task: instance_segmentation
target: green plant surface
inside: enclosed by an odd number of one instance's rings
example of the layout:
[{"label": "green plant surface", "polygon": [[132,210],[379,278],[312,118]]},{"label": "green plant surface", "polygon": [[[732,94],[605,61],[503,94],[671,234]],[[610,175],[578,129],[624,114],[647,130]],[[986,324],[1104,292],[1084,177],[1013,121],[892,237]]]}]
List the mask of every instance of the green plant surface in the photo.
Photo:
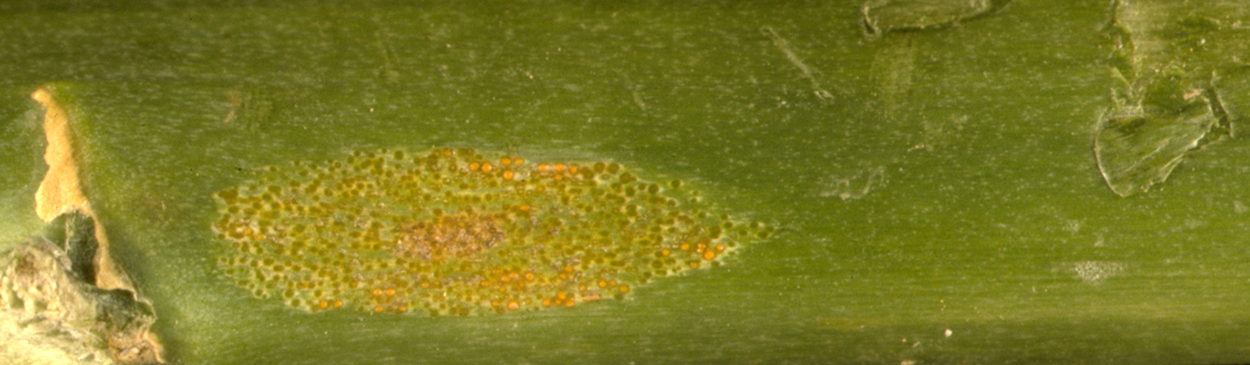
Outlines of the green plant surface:
[{"label": "green plant surface", "polygon": [[42,159],[42,150],[46,144],[42,136],[40,121],[42,116],[34,102],[20,97],[25,90],[14,88],[5,88],[6,93],[9,97],[0,98],[0,117],[4,124],[0,128],[5,138],[0,138],[0,182],[0,248],[4,248],[40,231],[42,223],[34,214],[35,194],[46,167]]},{"label": "green plant surface", "polygon": [[[577,2],[266,5],[134,7],[78,10],[73,6],[21,9],[0,16],[1,115],[6,119],[4,146],[38,146],[28,94],[48,81],[70,109],[81,140],[86,186],[118,260],[154,305],[169,359],[184,364],[471,363],[1234,363],[1250,358],[1240,334],[1250,330],[1250,252],[1242,233],[1250,192],[1241,186],[1250,150],[1238,137],[1188,151],[1166,181],[1123,199],[1104,182],[1092,149],[1102,115],[1117,105],[1116,45],[1106,29],[1116,10],[1104,1],[1013,1],[994,12],[942,28],[868,35],[860,2],[795,2],[759,3]],[[681,178],[718,209],[777,227],[770,239],[743,246],[720,266],[656,279],[631,291],[629,297],[557,309],[464,317],[379,314],[347,309],[311,313],[289,308],[276,298],[258,299],[221,273],[216,263],[229,245],[211,230],[220,209],[212,194],[257,178],[264,166],[342,159],[355,150],[403,149],[422,152],[439,146],[522,155],[529,161],[616,161],[655,181]],[[1232,1],[1209,1],[1152,17],[1182,21],[1189,11],[1220,21],[1223,45],[1250,39],[1240,24],[1250,11]],[[23,217],[34,176],[4,180],[5,217]],[[6,147],[20,157],[2,165],[20,175],[38,167],[36,147]],[[1244,80],[1229,77],[1227,90],[1245,90]]]}]

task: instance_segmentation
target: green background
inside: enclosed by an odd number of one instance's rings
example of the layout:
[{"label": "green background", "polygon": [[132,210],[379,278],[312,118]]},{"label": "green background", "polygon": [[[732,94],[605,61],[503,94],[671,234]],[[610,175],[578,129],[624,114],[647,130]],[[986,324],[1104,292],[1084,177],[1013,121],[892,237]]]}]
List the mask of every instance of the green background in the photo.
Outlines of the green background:
[{"label": "green background", "polygon": [[[160,3],[105,7],[77,2],[0,6],[0,117],[3,122],[0,237],[12,241],[38,230],[31,197],[42,173],[40,111],[27,95],[47,82],[70,108],[82,145],[88,192],[114,243],[115,255],[154,303],[169,357],[179,363],[904,363],[1227,363],[1249,361],[1250,248],[1242,234],[1250,193],[1241,182],[1250,164],[1250,151],[1242,139],[1228,139],[1191,152],[1167,181],[1140,195],[1120,199],[1103,182],[1090,149],[1099,116],[1112,106],[1111,41],[1103,30],[1114,12],[1106,1],[1017,1],[994,13],[941,29],[865,34],[859,2],[604,2],[217,4]],[[209,228],[216,215],[211,193],[249,180],[255,168],[292,161],[337,158],[354,149],[403,148],[418,151],[439,145],[518,153],[530,160],[614,160],[652,179],[679,178],[698,186],[717,207],[779,227],[770,240],[747,247],[721,267],[653,281],[626,298],[555,310],[464,318],[374,315],[349,310],[310,314],[286,309],[277,300],[257,300],[213,271],[221,247]],[[1227,1],[1193,2],[1181,11],[1147,15],[1165,22],[1191,15],[1219,19],[1226,43],[1250,39],[1240,23],[1250,12]]]}]

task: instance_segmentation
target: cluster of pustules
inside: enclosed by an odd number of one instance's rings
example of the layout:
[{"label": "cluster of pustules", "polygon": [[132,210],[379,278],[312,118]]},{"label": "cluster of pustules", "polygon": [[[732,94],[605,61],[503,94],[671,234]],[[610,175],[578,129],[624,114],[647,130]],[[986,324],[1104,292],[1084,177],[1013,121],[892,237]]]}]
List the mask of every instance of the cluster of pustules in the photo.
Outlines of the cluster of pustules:
[{"label": "cluster of pustules", "polygon": [[676,180],[660,183],[645,181],[617,163],[530,162],[513,154],[488,157],[469,149],[438,149],[421,153],[399,151],[355,152],[345,159],[313,164],[300,162],[263,168],[257,179],[215,194],[221,214],[213,229],[226,243],[218,265],[228,276],[260,298],[279,298],[292,307],[314,312],[349,307],[379,313],[427,313],[433,315],[466,315],[561,307],[608,298],[621,298],[652,279],[717,264],[742,244],[766,238],[774,229],[757,222],[745,223],[710,211],[697,193]]}]

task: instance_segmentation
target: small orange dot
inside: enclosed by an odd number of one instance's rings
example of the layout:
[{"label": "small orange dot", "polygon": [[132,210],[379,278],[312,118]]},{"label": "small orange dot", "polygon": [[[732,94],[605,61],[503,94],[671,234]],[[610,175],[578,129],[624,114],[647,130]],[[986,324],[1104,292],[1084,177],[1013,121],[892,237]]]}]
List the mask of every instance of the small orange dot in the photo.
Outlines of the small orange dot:
[{"label": "small orange dot", "polygon": [[712,260],[716,257],[714,251],[708,250],[704,252],[703,257],[706,260]]},{"label": "small orange dot", "polygon": [[334,303],[334,307],[337,308],[341,308],[343,303],[342,302],[341,300],[335,300]]},{"label": "small orange dot", "polygon": [[523,204],[518,208],[522,211],[528,211],[530,210],[530,206],[528,205]]},{"label": "small orange dot", "polygon": [[406,306],[401,306],[397,308],[397,312],[402,313],[408,312]]},{"label": "small orange dot", "polygon": [[549,299],[543,299],[543,305],[546,306],[550,306],[551,304],[551,300]]},{"label": "small orange dot", "polygon": [[513,164],[518,166],[522,165],[524,161],[522,158],[518,157],[517,157],[513,159]]},{"label": "small orange dot", "polygon": [[481,283],[482,288],[483,287],[486,287],[490,285],[489,281],[485,280],[484,279]]},{"label": "small orange dot", "polygon": [[515,301],[510,301],[508,304],[508,309],[513,310],[515,310],[519,308],[519,304]]},{"label": "small orange dot", "polygon": [[506,157],[504,157],[500,159],[500,164],[503,166],[508,166],[511,164],[512,160]]},{"label": "small orange dot", "polygon": [[604,280],[599,280],[598,282],[598,286],[601,288],[603,288],[607,286],[607,282]]},{"label": "small orange dot", "polygon": [[719,251],[724,251],[724,245],[721,244],[717,244],[716,246],[716,250]]},{"label": "small orange dot", "polygon": [[503,175],[504,179],[509,180],[511,180],[513,177],[514,176],[512,171],[505,171]]},{"label": "small orange dot", "polygon": [[526,272],[525,277],[527,281],[531,281],[534,280],[534,274],[532,273],[527,273]]},{"label": "small orange dot", "polygon": [[586,291],[586,287],[583,283],[582,285],[579,285],[579,291]]},{"label": "small orange dot", "polygon": [[577,173],[578,170],[576,165],[570,165],[569,168],[569,172],[574,174]]},{"label": "small orange dot", "polygon": [[386,291],[387,296],[394,296],[395,294],[395,289],[391,288]]},{"label": "small orange dot", "polygon": [[486,173],[489,173],[492,169],[492,165],[488,163],[483,163],[481,167],[482,171]]},{"label": "small orange dot", "polygon": [[491,302],[491,306],[497,308],[498,308],[500,304],[498,300],[492,300]]},{"label": "small orange dot", "polygon": [[670,251],[667,249],[662,249],[661,251],[661,255],[664,256],[668,256],[670,255]]},{"label": "small orange dot", "polygon": [[567,298],[567,293],[563,291],[557,293],[557,298],[561,300],[563,300]]},{"label": "small orange dot", "polygon": [[567,300],[569,301],[565,301],[565,306],[567,307],[571,307],[576,303],[572,300]]},{"label": "small orange dot", "polygon": [[680,245],[680,249],[684,251],[688,251],[690,249],[690,245],[688,243],[684,243]]},{"label": "small orange dot", "polygon": [[548,167],[547,163],[540,163],[538,166],[538,171],[542,172],[546,172],[548,168]]},{"label": "small orange dot", "polygon": [[374,308],[374,312],[376,313],[380,313],[383,311],[383,307],[381,306],[375,306]]},{"label": "small orange dot", "polygon": [[565,164],[561,163],[556,163],[554,167],[554,170],[557,172],[561,172],[565,170]]},{"label": "small orange dot", "polygon": [[619,286],[619,291],[622,293],[626,293],[629,291],[629,287],[626,285],[623,285]]},{"label": "small orange dot", "polygon": [[690,265],[691,268],[697,268],[699,267],[699,263],[697,262],[691,262]]},{"label": "small orange dot", "polygon": [[470,163],[469,167],[471,171],[478,171],[480,167],[480,164],[476,162],[471,162],[473,163]]},{"label": "small orange dot", "polygon": [[377,296],[379,296],[383,293],[382,292],[380,288],[376,288],[372,290],[372,295]]},{"label": "small orange dot", "polygon": [[319,301],[318,305],[320,309],[326,309],[329,307],[329,303],[327,301],[323,300],[322,300],[320,301]]}]

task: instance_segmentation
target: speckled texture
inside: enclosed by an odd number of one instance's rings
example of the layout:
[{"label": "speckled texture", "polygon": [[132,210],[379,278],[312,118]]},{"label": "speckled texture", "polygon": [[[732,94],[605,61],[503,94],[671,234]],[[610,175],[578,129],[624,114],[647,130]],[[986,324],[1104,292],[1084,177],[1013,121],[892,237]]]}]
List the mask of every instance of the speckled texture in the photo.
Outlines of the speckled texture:
[{"label": "speckled texture", "polygon": [[643,180],[617,163],[530,162],[513,154],[488,157],[469,149],[440,149],[419,153],[391,150],[351,153],[346,159],[311,164],[302,162],[264,168],[261,178],[215,194],[222,215],[213,227],[229,250],[218,260],[223,271],[258,297],[276,297],[293,307],[313,312],[348,307],[374,312],[464,315],[569,306],[605,298],[621,298],[650,279],[719,264],[740,245],[767,237],[773,228],[757,223],[744,223],[701,204],[700,193],[683,187],[680,180],[658,183]]}]

